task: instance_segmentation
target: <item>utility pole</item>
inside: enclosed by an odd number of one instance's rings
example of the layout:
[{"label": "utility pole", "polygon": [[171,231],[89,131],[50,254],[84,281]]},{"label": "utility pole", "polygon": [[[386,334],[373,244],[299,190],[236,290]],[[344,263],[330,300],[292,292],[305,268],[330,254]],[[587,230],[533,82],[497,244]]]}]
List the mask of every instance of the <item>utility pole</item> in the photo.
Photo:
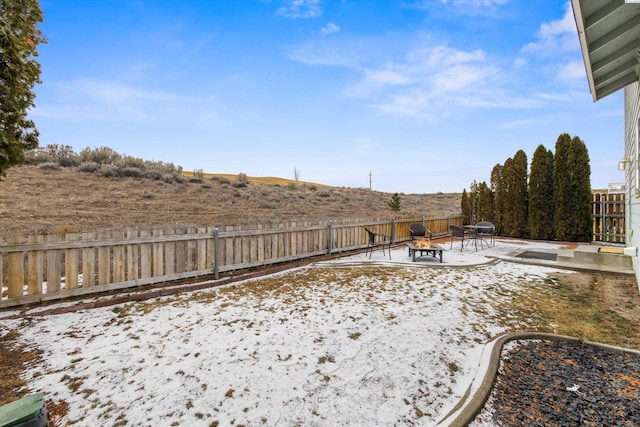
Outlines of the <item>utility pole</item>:
[{"label": "utility pole", "polygon": [[369,176],[370,186],[370,190],[372,190],[372,174],[371,170]]}]

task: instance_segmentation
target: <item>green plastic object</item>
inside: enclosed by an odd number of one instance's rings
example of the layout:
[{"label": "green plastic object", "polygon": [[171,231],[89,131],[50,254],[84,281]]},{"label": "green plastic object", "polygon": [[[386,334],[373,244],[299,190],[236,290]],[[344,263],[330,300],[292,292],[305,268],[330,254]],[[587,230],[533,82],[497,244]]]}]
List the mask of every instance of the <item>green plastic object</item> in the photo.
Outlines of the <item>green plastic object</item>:
[{"label": "green plastic object", "polygon": [[35,419],[40,415],[41,411],[45,404],[44,393],[36,393],[25,397],[16,401],[0,406],[0,427],[9,427],[18,425],[29,421]]}]

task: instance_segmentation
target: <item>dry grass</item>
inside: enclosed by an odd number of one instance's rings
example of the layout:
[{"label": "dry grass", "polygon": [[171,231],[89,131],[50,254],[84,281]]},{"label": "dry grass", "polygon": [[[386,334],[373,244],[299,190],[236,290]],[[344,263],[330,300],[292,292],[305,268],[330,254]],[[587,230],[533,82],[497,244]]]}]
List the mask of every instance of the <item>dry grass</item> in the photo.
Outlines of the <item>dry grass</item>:
[{"label": "dry grass", "polygon": [[515,331],[528,330],[566,335],[592,341],[625,347],[640,349],[640,297],[634,277],[590,273],[571,273],[569,274],[557,274],[545,284],[528,287],[526,291],[516,295],[512,295],[508,305],[500,307],[498,318],[500,323]]},{"label": "dry grass", "polygon": [[126,177],[108,178],[67,168],[56,170],[43,169],[36,166],[23,166],[10,169],[5,179],[0,182],[0,235],[19,233],[26,235],[62,232],[88,232],[132,227],[145,229],[160,228],[249,225],[298,221],[333,220],[360,218],[385,218],[420,215],[435,217],[460,214],[460,194],[401,194],[402,211],[393,213],[387,204],[392,194],[360,188],[338,188],[277,178],[248,178],[247,184],[236,177],[211,174],[201,179],[185,178],[184,183],[166,183],[160,180]]}]

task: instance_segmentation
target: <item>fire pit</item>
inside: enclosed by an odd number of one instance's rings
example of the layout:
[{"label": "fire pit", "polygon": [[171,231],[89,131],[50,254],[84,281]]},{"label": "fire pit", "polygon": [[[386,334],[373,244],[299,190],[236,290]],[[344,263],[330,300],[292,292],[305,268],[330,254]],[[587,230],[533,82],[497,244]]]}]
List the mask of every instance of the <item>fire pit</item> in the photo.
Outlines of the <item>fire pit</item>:
[{"label": "fire pit", "polygon": [[409,253],[414,263],[416,260],[416,252],[420,252],[420,256],[431,256],[439,260],[441,264],[443,261],[443,248],[435,244],[432,244],[430,239],[420,239],[422,240],[411,241],[408,245]]}]

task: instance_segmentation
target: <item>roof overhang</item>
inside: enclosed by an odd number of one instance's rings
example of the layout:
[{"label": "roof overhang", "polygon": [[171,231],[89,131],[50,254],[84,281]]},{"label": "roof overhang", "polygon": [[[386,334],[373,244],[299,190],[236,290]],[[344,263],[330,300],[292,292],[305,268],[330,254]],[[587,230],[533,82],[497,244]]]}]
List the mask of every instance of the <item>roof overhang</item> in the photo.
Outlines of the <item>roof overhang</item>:
[{"label": "roof overhang", "polygon": [[638,80],[640,68],[640,0],[614,0],[610,1],[596,0],[571,0],[578,33],[589,86],[594,102],[611,94]]}]

